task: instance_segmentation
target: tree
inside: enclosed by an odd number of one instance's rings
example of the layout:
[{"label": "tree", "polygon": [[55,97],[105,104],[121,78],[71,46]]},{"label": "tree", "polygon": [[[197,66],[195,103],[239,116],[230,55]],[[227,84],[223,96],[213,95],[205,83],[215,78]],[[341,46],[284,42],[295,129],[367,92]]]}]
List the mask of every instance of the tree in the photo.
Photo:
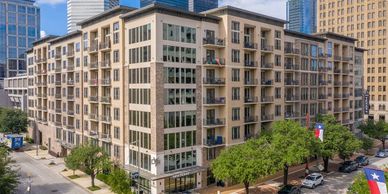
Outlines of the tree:
[{"label": "tree", "polygon": [[311,156],[313,154],[312,145],[313,142],[316,142],[313,132],[303,127],[297,122],[289,120],[283,121],[278,121],[273,124],[273,129],[271,143],[273,144],[275,151],[276,163],[282,166],[284,170],[284,185],[288,184],[288,167],[295,164],[299,164],[305,161],[307,157]]},{"label": "tree", "polygon": [[366,137],[364,137],[360,139],[362,142],[362,148],[367,154],[371,148],[372,148],[374,143],[373,140],[373,139]]},{"label": "tree", "polygon": [[356,138],[356,136],[344,126],[341,126],[340,130],[340,138],[339,136],[340,141],[338,145],[338,153],[339,157],[345,161],[345,160],[350,158],[354,153],[355,152],[361,149],[362,142]]},{"label": "tree", "polygon": [[118,194],[130,194],[132,193],[130,189],[131,185],[131,179],[127,178],[129,177],[127,173],[122,169],[118,168],[114,168],[111,173],[108,177],[107,184],[111,187],[111,191]]},{"label": "tree", "polygon": [[87,174],[91,175],[91,181],[92,187],[95,187],[95,178],[98,173],[105,169],[108,169],[111,165],[110,166],[110,161],[108,155],[99,147],[90,143],[81,146],[73,150],[66,158],[70,158],[71,164],[72,167],[77,166]]},{"label": "tree", "polygon": [[9,154],[8,150],[4,147],[0,146],[0,193],[8,194],[13,192],[17,187],[19,182],[19,177],[16,171],[11,168],[10,165],[11,160],[8,155],[10,155]]},{"label": "tree", "polygon": [[388,124],[381,120],[382,121],[375,122],[372,120],[368,120],[367,122],[360,125],[359,127],[363,133],[369,136],[370,137],[381,141],[383,146],[383,149],[385,149],[385,139],[388,134]]},{"label": "tree", "polygon": [[28,121],[27,118],[27,114],[24,112],[20,110],[14,109],[2,108],[0,111],[0,125],[1,129],[5,132],[14,133],[26,132],[27,130]]},{"label": "tree", "polygon": [[80,156],[76,155],[80,153],[80,151],[76,150],[80,148],[81,147],[75,147],[72,151],[64,160],[66,167],[73,171],[73,175],[75,175],[75,170],[79,169],[80,167],[80,162],[79,160]]},{"label": "tree", "polygon": [[259,178],[275,173],[279,169],[272,157],[275,153],[274,149],[271,145],[266,138],[259,138],[250,140],[244,144],[237,145],[226,149],[222,150],[220,155],[211,163],[211,168],[214,175],[217,179],[240,183],[244,184],[246,194],[250,193],[249,192],[249,185],[253,182]]}]

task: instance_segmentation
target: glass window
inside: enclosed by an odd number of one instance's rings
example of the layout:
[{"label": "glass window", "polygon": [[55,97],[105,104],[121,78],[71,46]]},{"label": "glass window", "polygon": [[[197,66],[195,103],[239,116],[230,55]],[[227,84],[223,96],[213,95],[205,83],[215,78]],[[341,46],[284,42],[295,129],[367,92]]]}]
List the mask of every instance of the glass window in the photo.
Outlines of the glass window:
[{"label": "glass window", "polygon": [[16,12],[16,5],[14,4],[8,4],[8,11],[11,12]]},{"label": "glass window", "polygon": [[18,29],[18,35],[21,36],[25,36],[26,34],[26,27],[24,26],[20,26],[19,24]]},{"label": "glass window", "polygon": [[17,45],[16,36],[8,36],[8,45],[11,46],[16,47]]},{"label": "glass window", "polygon": [[26,13],[26,7],[24,6],[19,5],[18,8],[18,12],[21,13]]},{"label": "glass window", "polygon": [[16,35],[16,25],[8,25],[8,34],[12,35]]},{"label": "glass window", "polygon": [[24,14],[19,14],[18,17],[18,24],[21,25],[21,24],[25,25],[26,23],[26,15]]},{"label": "glass window", "polygon": [[35,8],[31,7],[28,7],[27,10],[28,15],[29,14],[33,14],[34,16],[35,12]]},{"label": "glass window", "polygon": [[24,37],[19,37],[18,40],[18,46],[21,47],[26,47],[27,46],[26,43],[26,38]]},{"label": "glass window", "polygon": [[33,15],[28,15],[28,19],[27,17],[28,21],[27,19],[28,23],[28,26],[35,26],[36,24],[35,20],[35,16]]},{"label": "glass window", "polygon": [[8,23],[11,24],[16,24],[16,13],[8,13]]},{"label": "glass window", "polygon": [[33,37],[35,37],[36,33],[36,29],[33,27],[28,27],[28,36]]},{"label": "glass window", "polygon": [[10,58],[17,58],[17,49],[15,48],[10,48],[8,49],[9,57]]}]

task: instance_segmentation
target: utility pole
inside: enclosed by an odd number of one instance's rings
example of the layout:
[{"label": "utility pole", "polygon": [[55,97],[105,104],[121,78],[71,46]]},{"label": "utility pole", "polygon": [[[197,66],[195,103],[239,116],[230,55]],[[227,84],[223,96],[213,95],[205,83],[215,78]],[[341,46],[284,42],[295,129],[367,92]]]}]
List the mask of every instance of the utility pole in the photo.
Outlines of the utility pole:
[{"label": "utility pole", "polygon": [[39,145],[38,141],[39,143],[39,132],[36,126],[36,122],[34,119],[33,124],[33,126],[35,130],[35,134],[36,136],[35,140],[36,148],[36,156],[38,156]]}]

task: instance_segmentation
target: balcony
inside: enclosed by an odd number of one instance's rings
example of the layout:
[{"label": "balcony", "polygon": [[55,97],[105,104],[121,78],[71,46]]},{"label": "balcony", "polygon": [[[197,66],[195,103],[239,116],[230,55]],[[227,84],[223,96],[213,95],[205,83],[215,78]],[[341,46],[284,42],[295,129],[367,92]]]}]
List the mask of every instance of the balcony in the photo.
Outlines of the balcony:
[{"label": "balcony", "polygon": [[225,83],[225,78],[219,78],[205,77],[203,80],[203,84],[212,85],[224,85]]},{"label": "balcony", "polygon": [[337,55],[334,55],[334,61],[341,61],[342,59],[342,57]]},{"label": "balcony", "polygon": [[342,95],[340,94],[334,94],[334,99],[341,99],[342,97]]},{"label": "balcony", "polygon": [[67,115],[74,115],[74,110],[68,110],[67,113]]},{"label": "balcony", "polygon": [[275,120],[274,119],[274,115],[272,114],[265,114],[261,115],[261,122],[267,122]]},{"label": "balcony", "polygon": [[89,82],[89,86],[98,86],[98,79],[90,79]]},{"label": "balcony", "polygon": [[61,113],[62,111],[62,109],[60,108],[56,108],[55,111],[57,113]]},{"label": "balcony", "polygon": [[100,67],[103,69],[112,67],[111,66],[111,64],[109,60],[105,60],[105,61],[100,62]]},{"label": "balcony", "polygon": [[224,146],[225,144],[225,138],[221,136],[208,136],[208,137],[203,139],[203,144],[204,146],[210,148],[208,147],[213,147]]},{"label": "balcony", "polygon": [[55,96],[56,99],[61,99],[62,97],[63,96],[59,93],[56,93]]},{"label": "balcony", "polygon": [[70,58],[74,57],[74,53],[75,53],[73,49],[69,49],[71,50],[68,50],[67,55],[68,58]]},{"label": "balcony", "polygon": [[109,96],[102,96],[100,100],[102,103],[109,103],[107,104],[111,103],[111,97]]},{"label": "balcony", "polygon": [[56,86],[61,86],[62,84],[63,83],[59,80],[56,80],[55,83]]},{"label": "balcony", "polygon": [[90,45],[89,52],[90,53],[94,53],[98,51],[98,41],[92,41]]},{"label": "balcony", "polygon": [[55,70],[56,73],[61,73],[62,69],[61,67],[56,67]]},{"label": "balcony", "polygon": [[265,62],[261,63],[261,67],[260,65],[261,69],[265,70],[268,70],[273,69],[274,65],[274,63],[268,63]]},{"label": "balcony", "polygon": [[72,124],[68,124],[67,126],[66,124],[66,129],[71,130],[69,131],[74,131],[74,125]]},{"label": "balcony", "polygon": [[204,127],[220,127],[225,125],[225,119],[215,118],[211,118],[213,119],[205,119],[204,122]]},{"label": "balcony", "polygon": [[318,112],[320,114],[327,114],[329,112],[325,109],[319,109]]},{"label": "balcony", "polygon": [[342,83],[339,81],[334,81],[334,86],[341,86]]},{"label": "balcony", "polygon": [[67,71],[70,72],[74,71],[74,64],[69,64],[67,67]]},{"label": "balcony", "polygon": [[249,85],[254,86],[258,85],[258,80],[256,79],[244,79],[244,85]]},{"label": "balcony", "polygon": [[327,82],[323,80],[319,80],[319,84],[320,86],[324,86],[327,85]]},{"label": "balcony", "polygon": [[348,62],[353,60],[353,57],[351,56],[344,56],[342,60]]},{"label": "balcony", "polygon": [[344,112],[349,112],[350,111],[350,107],[343,107],[342,110]]},{"label": "balcony", "polygon": [[38,58],[36,61],[36,63],[43,63],[47,62],[47,58]]},{"label": "balcony", "polygon": [[74,85],[74,80],[68,80],[67,83],[67,85],[72,86]]},{"label": "balcony", "polygon": [[258,66],[258,62],[256,61],[249,60],[245,60],[244,63],[244,67],[253,68],[259,67]]},{"label": "balcony", "polygon": [[225,60],[224,58],[208,57],[207,58],[203,58],[203,64],[208,65],[213,65],[221,67],[224,67],[225,65]]},{"label": "balcony", "polygon": [[110,123],[111,121],[111,116],[109,115],[101,115],[101,121],[106,123]]},{"label": "balcony", "polygon": [[55,124],[54,125],[58,127],[61,127],[62,125],[62,123],[57,121],[53,123]]},{"label": "balcony", "polygon": [[92,130],[89,132],[89,136],[93,138],[98,138],[99,134],[97,131],[98,130]]},{"label": "balcony", "polygon": [[340,74],[341,73],[341,69],[334,69],[334,74]]},{"label": "balcony", "polygon": [[287,113],[286,111],[284,117],[287,119],[293,119],[301,117],[299,116],[301,115],[297,112],[292,111],[288,111]]},{"label": "balcony", "polygon": [[110,86],[111,84],[111,79],[109,78],[104,79],[100,80],[101,87],[102,86]]},{"label": "balcony", "polygon": [[350,74],[350,70],[345,69],[342,71],[343,72],[341,73],[346,75]]},{"label": "balcony", "polygon": [[258,101],[258,97],[245,97],[244,99],[244,103],[249,104],[253,103],[257,103]]},{"label": "balcony", "polygon": [[88,115],[88,118],[91,120],[95,121],[99,121],[98,115],[93,113],[92,113]]},{"label": "balcony", "polygon": [[286,95],[285,97],[285,101],[288,102],[293,102],[301,100],[300,99],[300,97],[298,96],[290,95]]},{"label": "balcony", "polygon": [[294,71],[299,70],[299,66],[295,64],[287,63],[289,64],[285,64],[285,70],[289,70]]},{"label": "balcony", "polygon": [[337,108],[339,107],[333,109],[334,114],[335,113],[340,113],[342,110],[342,108]]},{"label": "balcony", "polygon": [[216,38],[206,37],[207,38],[203,38],[203,46],[206,47],[218,47],[220,48],[225,47],[225,39]]},{"label": "balcony", "polygon": [[297,80],[292,79],[288,78],[286,79],[285,80],[285,85],[288,86],[298,86],[299,85],[299,81]]},{"label": "balcony", "polygon": [[39,75],[46,75],[47,73],[47,71],[43,69],[42,70],[38,70],[37,73]]},{"label": "balcony", "polygon": [[346,119],[342,121],[343,126],[344,125],[347,125],[351,123],[352,122],[348,119]]},{"label": "balcony", "polygon": [[251,50],[257,50],[257,44],[249,41],[245,41],[244,44],[244,49]]},{"label": "balcony", "polygon": [[209,105],[224,105],[225,103],[225,97],[214,98],[214,97],[209,98],[205,97],[204,100],[204,104]]},{"label": "balcony", "polygon": [[319,100],[323,100],[327,99],[327,96],[323,94],[320,94],[318,97]]},{"label": "balcony", "polygon": [[47,93],[38,93],[37,96],[40,97],[46,97],[47,95]]},{"label": "balcony", "polygon": [[244,119],[244,123],[246,124],[250,123],[254,123],[258,122],[258,116],[245,116]]},{"label": "balcony", "polygon": [[99,138],[103,141],[107,142],[111,142],[112,140],[111,135],[109,134],[103,133],[102,135],[101,133],[101,138]]},{"label": "balcony", "polygon": [[98,102],[98,96],[89,96],[89,102],[99,103]]},{"label": "balcony", "polygon": [[343,95],[342,93],[342,98],[346,98],[345,99],[350,97],[350,94],[348,93],[344,93]]},{"label": "balcony", "polygon": [[58,60],[59,60],[63,57],[62,56],[60,53],[56,53],[55,55],[55,59]]},{"label": "balcony", "polygon": [[319,72],[324,73],[328,71],[329,70],[325,67],[319,66],[318,69]]},{"label": "balcony", "polygon": [[300,54],[300,49],[297,48],[287,47],[283,49],[285,50],[284,51],[286,55],[296,55]]},{"label": "balcony", "polygon": [[274,97],[272,96],[262,96],[261,98],[261,102],[264,103],[272,103],[274,101]]},{"label": "balcony", "polygon": [[98,70],[99,64],[97,61],[94,61],[90,62],[90,64],[89,69],[92,70]]},{"label": "balcony", "polygon": [[261,45],[261,51],[264,52],[273,52],[274,48],[274,46],[268,45]]},{"label": "balcony", "polygon": [[68,93],[67,98],[69,101],[73,101],[74,99],[74,95],[70,94],[69,95]]},{"label": "balcony", "polygon": [[109,50],[111,47],[111,41],[109,40],[104,40],[106,41],[102,41],[99,45],[99,49],[102,50]]},{"label": "balcony", "polygon": [[261,85],[264,86],[272,86],[273,84],[273,80],[267,79],[262,79],[261,81]]}]

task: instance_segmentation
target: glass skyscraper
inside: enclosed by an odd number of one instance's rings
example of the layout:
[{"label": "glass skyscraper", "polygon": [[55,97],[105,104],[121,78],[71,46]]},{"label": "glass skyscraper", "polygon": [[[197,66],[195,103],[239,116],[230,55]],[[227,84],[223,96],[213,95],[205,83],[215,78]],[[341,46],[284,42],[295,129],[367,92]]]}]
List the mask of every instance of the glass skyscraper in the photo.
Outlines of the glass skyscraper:
[{"label": "glass skyscraper", "polygon": [[140,0],[140,7],[142,7],[155,3],[163,4],[177,9],[180,9],[188,11],[196,12],[198,12],[196,13],[219,7],[218,6],[218,0]]},{"label": "glass skyscraper", "polygon": [[287,19],[288,23],[287,28],[291,30],[310,34],[316,32],[317,26],[317,1],[315,0],[288,0],[287,3]]},{"label": "glass skyscraper", "polygon": [[33,42],[40,38],[40,10],[35,3],[35,0],[1,0],[0,3],[0,78],[1,82],[5,77],[13,77],[21,73],[26,73],[26,62],[25,51],[32,46]]}]

